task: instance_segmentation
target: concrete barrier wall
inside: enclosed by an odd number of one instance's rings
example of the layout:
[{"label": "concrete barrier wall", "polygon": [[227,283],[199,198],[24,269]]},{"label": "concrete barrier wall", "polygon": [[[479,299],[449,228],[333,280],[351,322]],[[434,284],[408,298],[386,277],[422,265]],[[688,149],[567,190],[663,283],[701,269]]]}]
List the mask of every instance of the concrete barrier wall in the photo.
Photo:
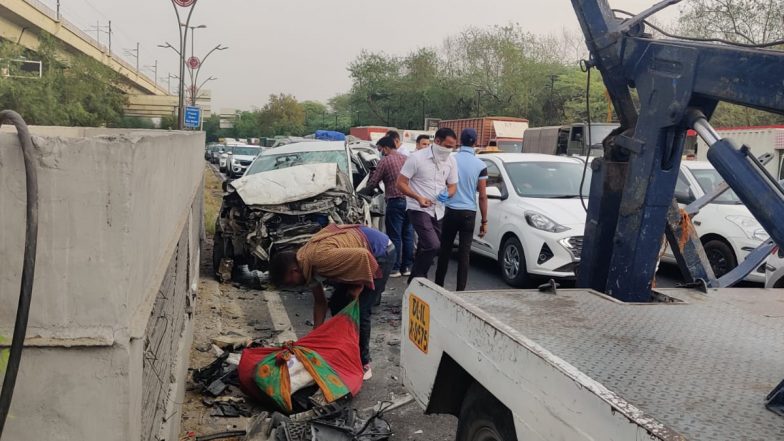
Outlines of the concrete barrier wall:
[{"label": "concrete barrier wall", "polygon": [[[189,304],[195,292],[198,275],[198,236],[201,226],[201,193],[204,137],[202,133],[33,127],[38,158],[40,211],[38,258],[27,343],[5,437],[16,440],[109,440],[176,439],[177,426],[166,420],[182,388],[190,336]],[[10,340],[16,308],[24,237],[24,172],[17,137],[4,128],[0,136],[0,334]],[[153,372],[163,368],[166,373],[152,403],[148,403]],[[161,355],[155,364],[143,361],[152,354]],[[155,409],[142,416],[145,406]],[[148,397],[142,394],[147,382]],[[169,320],[172,326],[160,327]],[[157,409],[168,406],[167,413]]]}]

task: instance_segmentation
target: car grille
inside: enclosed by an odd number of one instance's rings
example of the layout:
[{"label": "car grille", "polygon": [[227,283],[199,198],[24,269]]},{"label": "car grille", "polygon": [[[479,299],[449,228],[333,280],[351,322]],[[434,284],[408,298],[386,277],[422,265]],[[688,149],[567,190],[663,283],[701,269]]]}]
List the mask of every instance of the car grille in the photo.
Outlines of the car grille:
[{"label": "car grille", "polygon": [[568,244],[570,245],[572,254],[577,258],[580,258],[583,246],[583,236],[576,236],[568,239]]},{"label": "car grille", "polygon": [[252,161],[246,160],[241,160],[239,161],[240,165],[244,166],[248,166],[250,165]]}]

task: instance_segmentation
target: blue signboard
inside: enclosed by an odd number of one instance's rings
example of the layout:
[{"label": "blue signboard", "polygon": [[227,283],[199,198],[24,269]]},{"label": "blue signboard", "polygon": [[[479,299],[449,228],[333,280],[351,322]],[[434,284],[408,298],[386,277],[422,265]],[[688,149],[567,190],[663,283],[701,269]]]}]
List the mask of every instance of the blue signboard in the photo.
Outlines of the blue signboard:
[{"label": "blue signboard", "polygon": [[186,106],[184,113],[184,123],[186,128],[199,128],[201,123],[201,113],[202,109],[200,107],[192,106]]}]

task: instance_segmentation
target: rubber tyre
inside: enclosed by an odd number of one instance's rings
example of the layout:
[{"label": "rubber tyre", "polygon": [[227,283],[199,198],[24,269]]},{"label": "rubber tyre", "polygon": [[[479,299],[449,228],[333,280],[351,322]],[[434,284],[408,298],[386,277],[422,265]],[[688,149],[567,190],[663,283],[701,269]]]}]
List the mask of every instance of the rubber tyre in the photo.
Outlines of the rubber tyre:
[{"label": "rubber tyre", "polygon": [[456,441],[517,441],[513,418],[511,412],[490,393],[483,387],[477,383],[473,383],[469,388],[462,404],[458,424]]},{"label": "rubber tyre", "polygon": [[509,285],[516,288],[524,288],[528,286],[530,282],[530,278],[527,272],[527,267],[524,253],[524,249],[519,239],[515,236],[511,236],[503,242],[500,252],[498,260],[503,281]]},{"label": "rubber tyre", "polygon": [[725,242],[721,240],[716,239],[708,241],[703,245],[707,256],[713,270],[715,276],[718,278],[726,274],[737,266],[737,259],[731,247]]}]

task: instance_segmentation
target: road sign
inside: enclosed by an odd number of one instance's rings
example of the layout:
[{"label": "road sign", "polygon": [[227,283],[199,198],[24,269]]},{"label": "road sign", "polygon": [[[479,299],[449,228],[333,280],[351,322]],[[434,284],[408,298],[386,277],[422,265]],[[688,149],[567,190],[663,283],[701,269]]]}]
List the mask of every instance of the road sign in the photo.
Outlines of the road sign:
[{"label": "road sign", "polygon": [[186,106],[184,113],[184,122],[186,128],[199,128],[201,124],[202,110],[199,106]]},{"label": "road sign", "polygon": [[200,61],[198,57],[192,56],[194,57],[190,57],[187,61],[188,66],[192,69],[198,69],[200,65]]},{"label": "road sign", "polygon": [[194,2],[195,4],[195,0],[174,0],[174,1],[178,6],[183,7],[188,7],[193,5]]}]

